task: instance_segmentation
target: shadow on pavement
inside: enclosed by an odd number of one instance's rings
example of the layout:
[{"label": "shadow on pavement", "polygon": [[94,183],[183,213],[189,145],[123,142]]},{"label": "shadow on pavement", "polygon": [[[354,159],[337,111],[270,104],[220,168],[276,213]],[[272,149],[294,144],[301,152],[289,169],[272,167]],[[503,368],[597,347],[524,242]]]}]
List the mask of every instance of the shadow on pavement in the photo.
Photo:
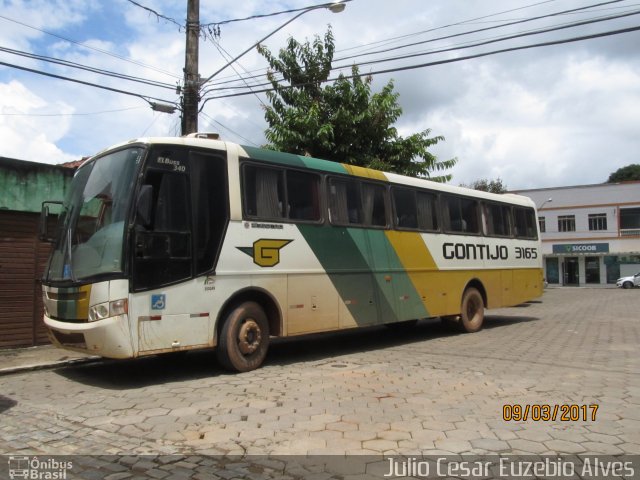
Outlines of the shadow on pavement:
[{"label": "shadow on pavement", "polygon": [[[396,329],[379,326],[286,338],[272,340],[265,365],[275,365],[284,366],[302,362],[318,361],[334,357],[410,344],[428,340],[460,335],[456,330],[444,324],[436,318],[422,320],[413,327]],[[198,379],[221,375],[232,375],[220,367],[212,350],[186,352],[182,355],[172,354],[162,355],[130,360],[107,360],[97,363],[59,368],[56,373],[74,381],[107,389],[116,390],[134,389],[152,385]],[[486,315],[484,328],[489,329],[537,320],[535,317]]]},{"label": "shadow on pavement", "polygon": [[0,414],[4,412],[17,405],[16,401],[10,398],[3,395],[0,395]]}]

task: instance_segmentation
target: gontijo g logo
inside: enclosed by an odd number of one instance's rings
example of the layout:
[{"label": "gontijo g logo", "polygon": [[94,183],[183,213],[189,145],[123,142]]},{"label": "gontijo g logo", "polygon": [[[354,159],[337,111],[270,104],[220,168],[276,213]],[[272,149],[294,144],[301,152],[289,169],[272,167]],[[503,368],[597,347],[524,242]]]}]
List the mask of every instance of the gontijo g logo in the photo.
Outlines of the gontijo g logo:
[{"label": "gontijo g logo", "polygon": [[235,247],[239,250],[253,258],[254,263],[262,267],[271,267],[277,265],[280,261],[280,250],[285,246],[292,242],[294,240],[272,239],[260,239],[253,243],[253,247]]}]

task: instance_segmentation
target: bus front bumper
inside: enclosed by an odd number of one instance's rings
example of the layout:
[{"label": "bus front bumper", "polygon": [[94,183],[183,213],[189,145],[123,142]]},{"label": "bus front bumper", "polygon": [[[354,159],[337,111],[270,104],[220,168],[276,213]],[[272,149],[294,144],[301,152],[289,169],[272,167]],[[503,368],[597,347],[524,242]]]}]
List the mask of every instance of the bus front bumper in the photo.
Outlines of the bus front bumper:
[{"label": "bus front bumper", "polygon": [[134,355],[129,328],[128,315],[121,315],[107,318],[93,322],[71,323],[53,319],[45,315],[44,322],[48,329],[49,337],[53,344],[61,348],[117,359],[132,358]]}]

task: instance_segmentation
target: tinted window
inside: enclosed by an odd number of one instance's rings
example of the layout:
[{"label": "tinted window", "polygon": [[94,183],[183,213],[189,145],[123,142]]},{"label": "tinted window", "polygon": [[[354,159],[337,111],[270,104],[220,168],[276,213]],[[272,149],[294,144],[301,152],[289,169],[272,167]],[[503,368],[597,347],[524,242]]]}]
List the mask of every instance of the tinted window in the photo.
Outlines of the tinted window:
[{"label": "tinted window", "polygon": [[434,231],[439,229],[437,218],[437,196],[433,194],[424,192],[416,192],[416,198],[417,208],[418,228],[422,230]]},{"label": "tinted window", "polygon": [[190,159],[191,175],[191,190],[194,224],[194,250],[196,265],[196,275],[212,270],[221,244],[228,217],[227,184],[226,162],[224,158],[193,152]]},{"label": "tinted window", "polygon": [[400,228],[417,229],[418,225],[416,201],[414,190],[394,187],[392,190],[396,219],[396,226]]},{"label": "tinted window", "polygon": [[288,208],[289,209],[288,216],[290,219],[316,221],[320,219],[319,180],[319,176],[314,174],[295,171],[286,171],[286,177]]},{"label": "tinted window", "polygon": [[534,210],[530,208],[525,208],[517,207],[513,209],[514,213],[515,235],[519,238],[526,238],[533,239],[537,238],[537,232],[535,214]]},{"label": "tinted window", "polygon": [[284,217],[284,191],[283,172],[275,169],[247,165],[244,169],[244,203],[245,213],[250,216],[268,219],[279,219]]},{"label": "tinted window", "polygon": [[505,205],[493,204],[485,204],[485,217],[486,221],[487,235],[498,236],[510,236],[511,232],[510,225],[510,207]]},{"label": "tinted window", "polygon": [[351,179],[331,178],[329,181],[328,191],[329,199],[329,209],[331,222],[338,225],[361,224],[363,223],[359,189],[356,181]]},{"label": "tinted window", "polygon": [[445,223],[444,227],[447,231],[457,233],[479,233],[478,216],[478,205],[476,200],[463,197],[451,196],[445,196],[443,203],[443,219]]},{"label": "tinted window", "polygon": [[383,185],[364,182],[361,184],[362,198],[363,222],[365,225],[383,227],[387,225],[385,194],[385,188]]}]

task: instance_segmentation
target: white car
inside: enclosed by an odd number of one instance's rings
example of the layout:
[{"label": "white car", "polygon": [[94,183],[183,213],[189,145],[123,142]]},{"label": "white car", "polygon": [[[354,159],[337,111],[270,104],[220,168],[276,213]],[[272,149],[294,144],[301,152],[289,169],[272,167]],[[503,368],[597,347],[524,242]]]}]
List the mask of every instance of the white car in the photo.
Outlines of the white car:
[{"label": "white car", "polygon": [[640,286],[640,272],[634,274],[636,275],[619,278],[616,283],[617,286],[627,289]]}]

